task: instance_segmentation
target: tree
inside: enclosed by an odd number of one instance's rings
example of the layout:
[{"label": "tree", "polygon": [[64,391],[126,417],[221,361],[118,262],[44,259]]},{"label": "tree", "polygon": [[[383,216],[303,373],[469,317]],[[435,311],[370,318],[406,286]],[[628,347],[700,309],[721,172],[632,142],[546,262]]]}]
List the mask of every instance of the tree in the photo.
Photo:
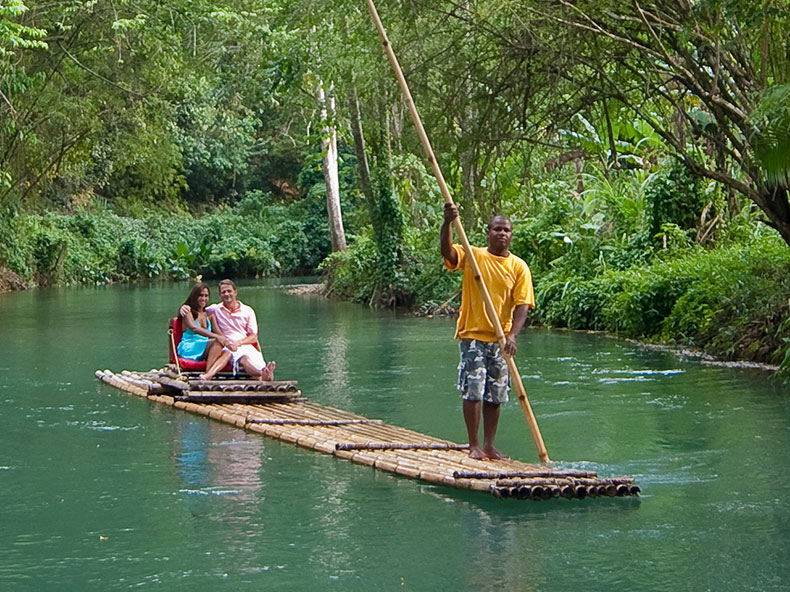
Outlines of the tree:
[{"label": "tree", "polygon": [[[556,116],[608,100],[616,100],[637,117],[647,122],[693,173],[715,181],[748,197],[764,212],[766,224],[772,225],[790,245],[790,209],[786,186],[773,185],[762,165],[757,145],[766,137],[757,126],[754,115],[757,105],[777,87],[790,82],[790,66],[786,58],[790,45],[785,32],[790,24],[790,9],[785,1],[731,2],[720,0],[663,0],[622,2],[521,0],[509,4],[500,18],[512,22],[497,35],[503,51],[540,68],[544,76],[556,80],[553,89],[568,104],[552,110]],[[522,92],[522,110],[534,105],[534,93],[528,92],[523,83],[504,89],[515,100],[513,93]]]},{"label": "tree", "polygon": [[330,84],[329,94],[325,91],[323,82],[318,80],[316,84],[316,93],[320,108],[322,143],[322,155],[324,176],[326,185],[326,198],[331,240],[333,251],[341,251],[346,249],[346,243],[340,201],[340,192],[338,174],[337,132],[332,122],[335,115],[335,98],[333,94],[333,88]]}]

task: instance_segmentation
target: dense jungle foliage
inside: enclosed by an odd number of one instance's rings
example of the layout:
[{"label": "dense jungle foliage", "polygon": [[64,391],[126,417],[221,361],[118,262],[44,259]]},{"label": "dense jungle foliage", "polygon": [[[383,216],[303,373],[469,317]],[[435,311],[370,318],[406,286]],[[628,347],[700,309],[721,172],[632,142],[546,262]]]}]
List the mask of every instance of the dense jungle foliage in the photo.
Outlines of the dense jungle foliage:
[{"label": "dense jungle foliage", "polygon": [[[443,204],[364,2],[300,0],[53,1],[6,0],[0,4],[0,271],[30,285],[174,278],[324,273],[329,293],[375,306],[408,306],[428,313],[457,306],[459,278],[443,270],[436,245]],[[380,0],[379,9],[470,238],[482,244],[485,221],[496,212],[514,219],[513,250],[532,266],[538,303],[531,320],[550,326],[592,329],[697,348],[723,357],[781,364],[790,374],[790,42],[789,0],[661,0],[627,3],[532,0]],[[332,252],[326,171],[336,153],[346,248]]]}]

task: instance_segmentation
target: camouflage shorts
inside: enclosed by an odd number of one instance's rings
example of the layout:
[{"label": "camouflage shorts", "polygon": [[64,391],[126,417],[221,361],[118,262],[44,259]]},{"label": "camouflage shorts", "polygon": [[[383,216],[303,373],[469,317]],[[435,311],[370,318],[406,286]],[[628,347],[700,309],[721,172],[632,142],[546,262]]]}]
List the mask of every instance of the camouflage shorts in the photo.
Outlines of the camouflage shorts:
[{"label": "camouflage shorts", "polygon": [[509,374],[506,361],[497,342],[489,343],[476,340],[462,339],[459,344],[460,356],[458,383],[458,390],[464,392],[463,400],[479,401],[484,400],[489,403],[500,404],[508,401],[509,381]]}]

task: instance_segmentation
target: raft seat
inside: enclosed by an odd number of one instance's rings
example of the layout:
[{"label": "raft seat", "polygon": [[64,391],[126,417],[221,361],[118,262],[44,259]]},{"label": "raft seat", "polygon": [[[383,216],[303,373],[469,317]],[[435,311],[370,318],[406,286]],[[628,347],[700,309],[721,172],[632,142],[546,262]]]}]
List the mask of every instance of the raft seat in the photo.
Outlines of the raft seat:
[{"label": "raft seat", "polygon": [[[182,338],[183,330],[181,317],[175,317],[170,319],[168,325],[173,333],[173,338],[171,341],[168,331],[168,341],[169,363],[175,365],[177,354],[173,344],[177,347]],[[206,360],[190,360],[182,358],[178,355],[178,363],[181,369],[185,371],[198,372],[205,372],[207,368]],[[228,363],[221,371],[230,373],[233,371],[232,364]],[[256,342],[254,346],[260,350],[259,344]]]},{"label": "raft seat", "polygon": [[[168,331],[168,341],[169,363],[176,364],[176,358],[178,358],[178,363],[182,370],[200,372],[206,372],[206,360],[190,360],[179,357],[175,349],[181,341],[183,334],[182,322],[180,317],[170,318],[168,325],[169,329],[172,330],[172,335],[173,339],[171,341]],[[223,371],[228,370],[225,367]]]}]

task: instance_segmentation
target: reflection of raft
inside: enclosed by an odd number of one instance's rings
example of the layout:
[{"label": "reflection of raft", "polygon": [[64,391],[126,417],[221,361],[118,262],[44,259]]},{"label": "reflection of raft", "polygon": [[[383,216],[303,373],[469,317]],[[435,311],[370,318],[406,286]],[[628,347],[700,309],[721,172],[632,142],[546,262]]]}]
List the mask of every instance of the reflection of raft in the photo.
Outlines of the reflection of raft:
[{"label": "reflection of raft", "polygon": [[435,484],[488,492],[498,497],[539,500],[557,497],[571,498],[628,496],[639,494],[639,489],[630,477],[600,478],[593,471],[553,470],[544,466],[514,461],[483,461],[470,459],[466,451],[468,447],[337,409],[306,401],[293,382],[268,382],[220,379],[209,383],[196,380],[192,375],[180,380],[169,368],[146,373],[97,371],[96,377],[117,388],[151,400],[205,416],[307,448],[408,477]]}]

